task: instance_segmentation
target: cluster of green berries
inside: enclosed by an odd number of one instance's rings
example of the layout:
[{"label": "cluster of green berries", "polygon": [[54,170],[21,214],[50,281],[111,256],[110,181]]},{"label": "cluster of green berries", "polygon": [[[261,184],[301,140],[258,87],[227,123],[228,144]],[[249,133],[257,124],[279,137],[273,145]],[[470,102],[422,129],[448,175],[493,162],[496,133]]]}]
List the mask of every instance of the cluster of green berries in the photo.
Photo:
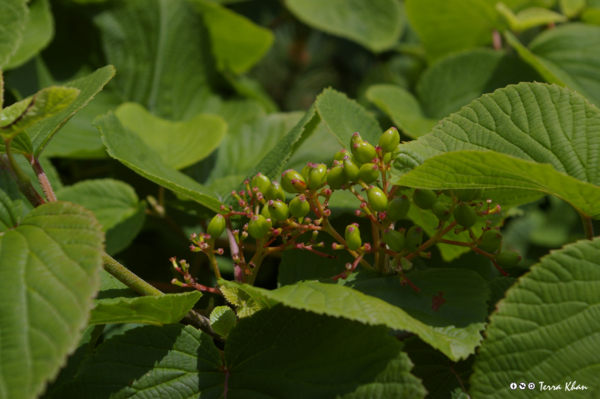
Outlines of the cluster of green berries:
[{"label": "cluster of green berries", "polygon": [[[348,268],[351,272],[367,253],[375,253],[378,259],[391,259],[396,261],[396,270],[404,271],[410,268],[410,259],[416,256],[427,257],[431,255],[424,250],[436,242],[466,246],[491,258],[498,267],[507,268],[515,266],[522,258],[513,251],[502,251],[502,235],[498,229],[490,228],[486,222],[481,235],[477,237],[472,230],[478,219],[500,211],[499,207],[490,210],[491,200],[482,201],[483,189],[442,190],[438,192],[425,189],[415,189],[411,195],[408,187],[395,186],[388,181],[389,173],[400,143],[400,136],[396,128],[390,128],[381,135],[377,147],[363,140],[359,133],[352,134],[349,150],[343,149],[335,153],[330,169],[324,163],[309,163],[299,172],[290,168],[283,172],[279,182],[259,173],[246,182],[246,190],[232,193],[243,211],[234,211],[233,207],[222,206],[222,214],[217,214],[210,222],[203,242],[196,246],[204,251],[211,247],[215,239],[222,235],[227,227],[227,218],[238,219],[242,216],[248,217],[248,221],[241,230],[233,230],[229,237],[233,236],[238,244],[249,236],[257,240],[265,248],[279,237],[284,242],[271,250],[298,248],[314,251],[320,245],[313,240],[320,230],[335,236],[338,242],[332,248],[348,250],[355,256],[356,262]],[[373,243],[363,243],[358,224],[354,223],[346,227],[344,237],[333,231],[326,218],[330,216],[329,201],[336,190],[349,190],[361,201],[355,215],[368,218],[376,232]],[[406,218],[413,204],[420,209],[430,211],[440,221],[437,229],[440,234],[423,244],[424,228],[414,225],[407,230],[395,228],[396,222]],[[467,243],[442,240],[443,235],[453,228],[461,231],[468,231],[471,241]],[[295,243],[298,236],[311,231],[313,238],[308,245]],[[286,201],[286,194],[294,196],[290,201]]]}]

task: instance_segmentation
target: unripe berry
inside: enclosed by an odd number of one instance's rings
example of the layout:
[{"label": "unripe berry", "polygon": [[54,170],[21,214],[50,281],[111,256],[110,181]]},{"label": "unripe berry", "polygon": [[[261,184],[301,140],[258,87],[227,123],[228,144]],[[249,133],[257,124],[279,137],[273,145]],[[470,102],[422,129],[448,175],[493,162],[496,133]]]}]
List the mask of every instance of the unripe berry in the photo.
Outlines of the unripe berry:
[{"label": "unripe berry", "polygon": [[479,247],[483,250],[490,253],[496,252],[500,247],[503,237],[501,233],[498,230],[492,229],[484,232],[481,237]]},{"label": "unripe berry", "polygon": [[372,145],[365,141],[353,144],[352,148],[351,148],[354,158],[358,163],[362,164],[371,162],[377,156],[375,148]]},{"label": "unripe berry", "polygon": [[288,219],[289,213],[289,208],[284,202],[280,201],[275,201],[271,200],[268,204],[269,210],[270,215],[275,219],[279,221],[284,221]]},{"label": "unripe berry", "polygon": [[294,217],[299,218],[306,216],[310,210],[310,206],[305,196],[301,195],[296,197],[290,201],[289,210]]},{"label": "unripe berry", "polygon": [[207,232],[213,240],[219,238],[224,231],[226,227],[226,221],[224,216],[220,214],[216,214],[212,219],[207,228]]},{"label": "unripe berry", "polygon": [[415,189],[413,196],[413,200],[418,207],[422,209],[431,209],[437,201],[437,195],[432,190],[422,189]]},{"label": "unripe berry", "polygon": [[388,206],[388,201],[387,197],[384,193],[380,188],[374,186],[370,186],[367,190],[367,194],[368,200],[370,205],[373,210],[378,212],[385,211]]},{"label": "unripe berry", "polygon": [[369,184],[374,182],[378,179],[379,175],[379,169],[377,165],[372,163],[365,163],[360,167],[359,172],[359,177],[364,183]]},{"label": "unripe berry", "polygon": [[356,225],[347,225],[345,232],[345,237],[347,248],[354,251],[358,250],[362,245],[362,241],[360,235],[360,231]]},{"label": "unripe berry", "polygon": [[350,147],[352,148],[354,144],[359,143],[364,141],[359,133],[359,132],[357,132],[353,134],[351,138]]},{"label": "unripe berry", "polygon": [[345,173],[343,165],[333,166],[329,172],[327,176],[327,183],[330,187],[332,189],[336,190],[341,188],[344,184],[348,182],[348,178]]},{"label": "unripe berry", "polygon": [[292,169],[289,169],[282,173],[281,185],[283,189],[287,192],[292,194],[302,192],[306,189],[306,183],[303,177],[299,173]]},{"label": "unripe berry", "polygon": [[350,182],[355,182],[359,180],[359,167],[353,162],[349,156],[347,156],[343,158],[344,171],[347,177]]},{"label": "unripe berry", "polygon": [[308,175],[307,184],[310,190],[316,190],[322,186],[325,183],[327,175],[327,166],[324,164],[311,164],[308,171]]},{"label": "unripe berry", "polygon": [[271,218],[271,216],[268,209],[268,205],[264,205],[260,213],[265,219],[267,219]]},{"label": "unripe berry", "polygon": [[340,151],[336,152],[334,156],[334,160],[341,161],[343,160],[344,156],[348,155],[348,153],[346,149],[341,149]]},{"label": "unripe berry", "polygon": [[400,135],[395,127],[391,127],[391,128],[385,131],[381,136],[379,140],[379,145],[383,151],[392,153],[391,152],[395,150],[396,146],[400,143]]},{"label": "unripe berry", "polygon": [[266,176],[260,173],[259,173],[251,179],[251,188],[257,187],[259,192],[263,194],[263,196],[271,183],[270,179]]},{"label": "unripe berry", "polygon": [[446,221],[450,219],[451,215],[449,207],[447,205],[440,201],[438,201],[432,206],[431,210],[434,215],[441,221]]},{"label": "unripe berry", "polygon": [[304,166],[300,173],[304,180],[307,181],[308,181],[308,173],[311,167],[312,163],[309,163],[305,166]]},{"label": "unripe berry", "polygon": [[384,243],[392,250],[396,252],[400,251],[404,248],[405,244],[405,239],[404,235],[400,232],[392,229],[386,229],[383,233],[382,238]]},{"label": "unripe berry", "polygon": [[266,190],[264,194],[266,200],[284,200],[285,198],[285,194],[280,185],[277,181],[273,181]]},{"label": "unripe berry", "polygon": [[468,205],[468,204],[464,202],[460,202],[454,209],[453,215],[457,223],[458,224],[463,227],[468,228],[472,227],[476,223],[477,217],[475,210]]},{"label": "unripe berry", "polygon": [[471,201],[476,193],[477,193],[479,189],[454,189],[453,191],[455,196],[460,200],[460,201],[467,202]]},{"label": "unripe berry", "polygon": [[386,213],[386,217],[390,220],[394,221],[398,221],[406,216],[410,208],[410,201],[406,195],[402,195],[401,197],[397,197],[390,201],[388,205]]},{"label": "unripe berry", "polygon": [[496,261],[499,266],[505,269],[511,268],[517,265],[521,261],[522,257],[517,253],[513,251],[502,251],[496,255]]},{"label": "unripe berry", "polygon": [[417,252],[422,243],[423,235],[423,231],[421,227],[417,226],[413,226],[406,232],[405,243],[405,248],[411,252]]},{"label": "unripe berry", "polygon": [[392,153],[390,152],[386,152],[383,158],[384,165],[385,164],[389,164],[392,160]]},{"label": "unripe berry", "polygon": [[264,237],[270,230],[270,226],[267,220],[261,215],[254,215],[250,220],[248,224],[248,232],[250,236],[256,239],[260,239]]}]

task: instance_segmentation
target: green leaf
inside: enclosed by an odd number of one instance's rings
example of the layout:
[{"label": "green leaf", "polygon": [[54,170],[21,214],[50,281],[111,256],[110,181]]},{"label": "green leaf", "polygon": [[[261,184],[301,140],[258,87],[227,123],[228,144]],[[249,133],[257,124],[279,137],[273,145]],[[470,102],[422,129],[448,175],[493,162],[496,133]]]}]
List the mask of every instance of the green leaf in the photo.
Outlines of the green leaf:
[{"label": "green leaf", "polygon": [[534,67],[547,82],[568,87],[585,97],[594,104],[600,104],[600,57],[598,53],[600,49],[600,27],[578,23],[570,23],[544,32],[538,36],[529,44],[529,49],[524,46],[509,32],[505,32],[505,36],[509,43],[527,63]]},{"label": "green leaf", "polygon": [[418,100],[408,91],[398,86],[388,84],[372,85],[367,91],[366,98],[378,107],[391,118],[396,127],[408,136],[414,138],[419,137],[430,132],[433,127],[437,124],[437,120],[428,118],[425,115]]},{"label": "green leaf", "polygon": [[130,216],[106,232],[106,238],[105,251],[110,255],[114,255],[129,247],[129,246],[137,236],[143,228],[146,216],[146,212],[147,206],[145,201],[140,201],[137,205],[135,212]]},{"label": "green leaf", "polygon": [[503,16],[508,23],[512,31],[519,32],[536,27],[553,23],[567,22],[568,18],[556,12],[540,7],[532,7],[524,9],[515,14],[512,10],[500,1],[495,7],[498,12]]},{"label": "green leaf", "polygon": [[581,212],[595,219],[600,219],[600,187],[582,181],[558,171],[550,165],[537,163],[490,151],[454,151],[427,159],[423,164],[404,175],[398,180],[397,184],[418,188],[439,189],[466,188],[515,188],[533,190],[557,196],[570,204]]},{"label": "green leaf", "polygon": [[147,324],[159,326],[166,324],[171,324],[179,322],[193,307],[203,294],[197,291],[190,292],[175,294],[166,294],[159,296],[147,296],[132,298],[121,298],[101,299],[95,301],[95,306],[91,313],[89,325],[116,323],[132,323]]},{"label": "green leaf", "polygon": [[[474,323],[485,323],[487,316],[487,302],[490,292],[485,280],[475,272],[470,270],[447,268],[430,268],[423,271],[415,270],[410,272],[407,276],[421,291],[417,292],[408,286],[401,286],[398,276],[386,276],[367,270],[354,274],[346,280],[340,281],[341,284],[369,296],[381,299],[390,304],[400,308],[413,318],[431,326],[440,327],[450,326],[461,327],[466,327]],[[443,301],[441,305],[436,305]]]},{"label": "green leaf", "polygon": [[596,317],[600,309],[600,238],[592,241],[580,241],[542,258],[540,263],[531,268],[531,272],[520,278],[517,284],[508,290],[505,299],[498,304],[498,311],[491,316],[486,339],[483,343],[474,367],[474,373],[471,379],[471,393],[474,398],[494,397],[501,398],[515,397],[510,387],[511,382],[534,382],[537,389],[521,392],[523,397],[537,397],[541,394],[539,382],[543,381],[545,385],[561,385],[560,391],[566,390],[566,383],[587,386],[589,390],[577,391],[580,397],[593,397],[600,365],[600,353],[594,349],[600,346],[600,319]]},{"label": "green leaf", "polygon": [[227,123],[219,116],[207,114],[199,114],[184,122],[172,122],[150,114],[143,106],[135,103],[124,103],[118,107],[115,113],[125,127],[135,132],[146,144],[160,155],[165,165],[178,170],[191,165],[207,157],[217,148],[223,139],[227,130]]},{"label": "green leaf", "polygon": [[215,74],[208,35],[201,16],[194,12],[193,5],[184,0],[150,0],[146,1],[127,1],[111,3],[111,7],[95,16],[94,21],[100,29],[103,48],[108,62],[114,65],[119,72],[115,79],[115,88],[121,93],[123,100],[139,103],[155,115],[172,120],[185,120],[201,112],[211,92],[209,85]]},{"label": "green leaf", "polygon": [[17,49],[22,39],[23,34],[27,21],[28,11],[25,0],[5,0],[0,3],[0,70],[4,66]]},{"label": "green leaf", "polygon": [[236,74],[244,73],[259,61],[266,53],[274,42],[274,37],[271,31],[254,23],[249,19],[209,0],[193,0],[192,2],[201,13],[205,24],[209,32],[212,44],[212,51],[216,59],[218,69],[222,71],[230,71]]},{"label": "green leaf", "polygon": [[369,142],[375,146],[378,142],[380,136],[383,132],[376,119],[370,114],[359,104],[355,101],[350,99],[343,93],[327,88],[317,97],[316,104],[317,110],[323,121],[329,130],[337,139],[343,148],[348,148],[350,143],[351,137],[355,132],[359,132],[364,140]]},{"label": "green leaf", "polygon": [[489,302],[488,311],[488,315],[495,311],[498,303],[501,300],[505,297],[505,294],[508,289],[517,282],[516,278],[501,276],[499,276],[490,281],[490,288],[491,296]]},{"label": "green leaf", "polygon": [[586,0],[559,0],[560,7],[564,15],[565,15],[569,18],[573,18],[577,16],[586,6]]},{"label": "green leaf", "polygon": [[238,317],[242,318],[247,317],[252,315],[260,310],[269,308],[275,303],[259,293],[249,290],[245,290],[246,286],[238,283],[221,279],[218,281],[219,287],[225,298],[229,303],[235,306]]},{"label": "green leaf", "polygon": [[412,374],[421,379],[428,392],[427,399],[444,399],[448,398],[448,393],[456,389],[461,389],[461,381],[467,381],[472,372],[473,357],[456,363],[448,362],[447,358],[441,353],[425,343],[416,337],[413,337],[403,341],[405,342],[404,350],[414,364]]},{"label": "green leaf", "polygon": [[[447,152],[461,150],[492,150],[526,160],[550,164],[558,171],[588,183],[600,186],[600,146],[598,142],[600,135],[600,111],[588,103],[582,96],[567,89],[538,83],[520,83],[483,96],[441,122],[431,133],[411,142],[402,144],[394,165],[396,172],[403,173],[423,163],[427,158]],[[510,198],[512,191],[502,198],[498,195],[490,197],[502,204],[505,199],[511,199],[516,204],[519,195],[523,195],[521,204],[533,200],[535,196],[528,198],[523,190],[515,191],[514,198]]]},{"label": "green leaf", "polygon": [[66,109],[50,118],[45,119],[28,129],[27,132],[32,139],[34,150],[34,155],[37,159],[52,138],[72,116],[88,103],[106,84],[115,74],[115,67],[108,65],[83,78],[78,79],[65,84],[65,86],[80,91],[79,95]]},{"label": "green leaf", "polygon": [[271,291],[255,287],[244,285],[243,290],[247,292],[263,296],[271,300],[279,302],[286,306],[315,313],[344,318],[371,325],[384,325],[393,329],[404,330],[414,333],[426,342],[442,352],[452,360],[462,359],[472,354],[482,338],[479,332],[484,328],[484,323],[474,323],[464,328],[458,328],[453,326],[433,327],[414,318],[401,308],[388,303],[381,299],[370,296],[348,287],[332,284],[324,284],[316,282],[306,282],[287,286]]},{"label": "green leaf", "polygon": [[54,202],[40,206],[27,215],[16,229],[5,232],[0,239],[0,301],[4,304],[0,324],[3,338],[0,344],[0,371],[4,395],[11,398],[35,398],[44,388],[45,382],[55,377],[66,358],[76,347],[85,327],[92,304],[92,299],[100,285],[99,273],[102,267],[103,237],[99,225],[90,212],[81,207],[68,203]]},{"label": "green leaf", "polygon": [[210,323],[212,330],[223,337],[227,336],[231,330],[237,323],[237,318],[235,313],[230,307],[226,306],[219,306],[214,308],[210,315]]},{"label": "green leaf", "polygon": [[395,0],[373,0],[367,4],[359,0],[330,0],[326,2],[315,0],[288,0],[285,4],[292,13],[303,22],[312,27],[333,35],[339,36],[356,42],[374,52],[381,52],[393,48],[397,43],[405,23],[401,5]]},{"label": "green leaf", "polygon": [[29,4],[29,12],[26,19],[25,27],[22,34],[22,39],[15,53],[13,54],[4,69],[12,69],[22,65],[46,47],[50,42],[54,35],[54,23],[48,0],[35,0]]},{"label": "green leaf", "polygon": [[410,374],[412,364],[406,355],[401,352],[402,344],[394,338],[389,336],[386,328],[368,326],[346,320],[290,309],[279,305],[271,309],[264,310],[249,318],[242,319],[229,335],[225,347],[225,360],[228,373],[227,399],[290,398],[423,398],[426,393],[419,380]]},{"label": "green leaf", "polygon": [[135,298],[139,296],[135,291],[124,284],[118,280],[113,276],[104,270],[101,270],[101,286],[96,299],[101,300],[105,299],[120,298]]},{"label": "green leaf", "polygon": [[138,135],[123,126],[115,114],[110,113],[97,118],[94,123],[100,131],[110,156],[116,159],[140,175],[183,196],[187,197],[217,212],[220,208],[221,203],[203,186],[184,174],[164,164],[160,156],[151,148],[144,143]]},{"label": "green leaf", "polygon": [[4,109],[0,118],[0,135],[6,140],[10,140],[23,131],[41,120],[49,118],[58,114],[70,105],[80,93],[80,89],[54,86],[41,90],[33,96]]},{"label": "green leaf", "polygon": [[428,60],[432,63],[447,54],[488,44],[492,41],[492,32],[496,27],[497,14],[494,8],[494,2],[486,0],[406,0],[406,11],[411,27],[415,30],[426,50]]},{"label": "green leaf", "polygon": [[0,232],[2,232],[17,226],[20,220],[22,212],[22,203],[19,196],[12,190],[6,193],[0,183]]},{"label": "green leaf", "polygon": [[161,327],[151,326],[138,327],[110,339],[96,349],[95,353],[85,359],[74,380],[64,385],[55,393],[54,398],[87,398],[91,399],[122,398],[140,399],[151,397],[197,397],[216,399],[221,397],[226,379],[220,354],[211,337],[193,327],[174,324]]}]

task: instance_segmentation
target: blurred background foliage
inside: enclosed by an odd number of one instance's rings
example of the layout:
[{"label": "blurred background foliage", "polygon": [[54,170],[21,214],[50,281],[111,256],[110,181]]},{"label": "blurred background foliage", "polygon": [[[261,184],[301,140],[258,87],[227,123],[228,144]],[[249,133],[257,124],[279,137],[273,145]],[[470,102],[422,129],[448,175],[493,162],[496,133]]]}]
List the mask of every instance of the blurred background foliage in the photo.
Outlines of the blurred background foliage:
[{"label": "blurred background foliage", "polygon": [[[167,164],[208,187],[215,197],[223,198],[243,180],[249,170],[292,129],[325,88],[330,87],[363,105],[376,119],[382,130],[394,125],[401,130],[403,141],[428,133],[440,120],[487,92],[523,81],[551,82],[574,89],[594,103],[600,100],[600,0],[452,0],[261,0],[32,0],[23,16],[27,21],[18,50],[11,58],[0,59],[5,75],[6,105],[23,98],[44,87],[81,78],[110,63],[116,67],[116,77],[64,126],[45,151],[42,161],[61,199],[81,203],[94,211],[107,232],[107,252],[165,292],[176,292],[178,288],[169,284],[173,274],[169,257],[187,258],[202,284],[216,284],[204,255],[189,252],[189,234],[204,230],[211,210],[181,199],[110,158],[93,119],[111,111]],[[507,212],[504,248],[517,250],[525,259],[510,275],[517,278],[548,251],[585,236],[577,213],[560,199],[547,197]],[[303,279],[330,276],[343,265],[296,250],[269,260],[262,268],[257,285],[271,288]],[[313,134],[300,142],[286,166],[299,170],[308,161],[330,163],[340,145],[321,122]],[[488,281],[499,276],[490,263],[471,253],[444,264],[436,248],[433,259],[417,267],[459,267],[478,271]],[[355,218],[342,205],[336,223],[343,227]],[[233,266],[229,257],[218,258],[225,277],[231,279]],[[507,288],[501,285],[498,296]]]}]

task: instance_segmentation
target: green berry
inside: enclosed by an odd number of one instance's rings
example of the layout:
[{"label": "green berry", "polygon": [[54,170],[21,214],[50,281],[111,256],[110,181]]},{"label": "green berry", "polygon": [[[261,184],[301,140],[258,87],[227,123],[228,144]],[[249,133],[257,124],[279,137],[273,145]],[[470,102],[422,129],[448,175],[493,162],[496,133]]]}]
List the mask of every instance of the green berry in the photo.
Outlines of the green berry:
[{"label": "green berry", "polygon": [[351,138],[350,147],[352,148],[354,144],[358,143],[363,142],[361,135],[357,132],[353,134]]},{"label": "green berry", "polygon": [[264,194],[264,197],[268,200],[284,200],[285,198],[285,194],[280,185],[277,181],[273,181],[266,190]]},{"label": "green berry", "polygon": [[481,237],[479,247],[483,250],[490,253],[496,252],[500,247],[503,237],[501,233],[498,230],[492,229],[484,232]]},{"label": "green berry", "polygon": [[387,208],[386,214],[388,219],[394,221],[398,221],[406,216],[410,208],[410,201],[406,195],[402,195],[401,197],[397,197],[390,201]]},{"label": "green berry", "polygon": [[367,195],[369,204],[373,210],[379,212],[387,210],[388,205],[388,201],[387,197],[384,193],[380,188],[374,186],[370,186],[367,190]]},{"label": "green berry", "polygon": [[327,166],[324,164],[311,164],[308,173],[308,177],[307,182],[308,188],[312,190],[316,190],[322,186],[326,182],[327,174]]},{"label": "green berry", "polygon": [[347,177],[350,182],[355,182],[359,180],[359,168],[349,156],[347,156],[343,158],[344,171]]},{"label": "green berry", "polygon": [[451,216],[450,209],[447,205],[442,202],[438,201],[432,206],[431,210],[434,215],[441,221],[445,221],[449,220]]},{"label": "green berry", "polygon": [[347,248],[354,251],[358,250],[362,245],[362,241],[360,236],[360,232],[357,225],[351,224],[346,227],[345,233],[345,237]]},{"label": "green berry", "polygon": [[456,189],[452,191],[454,192],[454,194],[460,201],[467,202],[471,201],[476,193],[477,193],[479,189]]},{"label": "green berry", "polygon": [[289,215],[289,209],[287,205],[283,202],[278,200],[276,201],[270,200],[268,203],[269,212],[272,217],[273,218],[279,221],[284,221],[288,219]]},{"label": "green berry", "polygon": [[383,161],[385,165],[389,164],[392,160],[392,153],[390,152],[388,152],[384,154]]},{"label": "green berry", "polygon": [[307,181],[308,181],[308,173],[310,169],[312,164],[310,163],[309,163],[305,166],[304,166],[300,173],[304,180]]},{"label": "green berry", "polygon": [[419,208],[424,209],[431,209],[437,201],[437,196],[435,192],[431,190],[423,189],[415,189],[413,196],[413,201]]},{"label": "green berry", "polygon": [[421,227],[417,226],[413,226],[406,232],[405,243],[405,248],[411,252],[417,252],[422,243],[423,237],[423,231]]},{"label": "green berry", "polygon": [[457,223],[458,224],[463,227],[468,228],[472,227],[476,223],[477,217],[476,211],[465,202],[460,202],[454,209],[453,215]]},{"label": "green berry", "polygon": [[522,257],[517,253],[513,251],[502,251],[496,255],[496,261],[499,266],[506,269],[511,268],[517,265],[521,261]]},{"label": "green berry", "polygon": [[327,176],[327,183],[331,189],[335,190],[339,189],[348,182],[348,178],[345,173],[343,164],[332,167]]},{"label": "green berry", "polygon": [[391,152],[395,150],[396,146],[400,143],[400,135],[395,127],[391,127],[391,128],[385,131],[381,136],[379,140],[379,145],[383,151],[392,153]]},{"label": "green berry", "polygon": [[226,221],[224,216],[220,214],[216,214],[212,219],[207,228],[207,232],[213,240],[219,238],[225,230],[226,226]]},{"label": "green berry", "polygon": [[353,144],[352,149],[352,153],[355,160],[360,164],[372,162],[373,159],[377,157],[376,150],[372,145],[365,141]]},{"label": "green berry", "polygon": [[297,193],[303,192],[306,188],[306,183],[303,177],[299,173],[292,169],[289,169],[282,173],[281,185],[283,189],[287,192],[292,194]]},{"label": "green berry", "polygon": [[260,173],[259,173],[251,179],[251,188],[257,187],[259,192],[264,194],[267,189],[271,183],[270,179],[266,176]]},{"label": "green berry", "polygon": [[250,236],[256,239],[260,239],[264,237],[270,230],[270,225],[268,221],[261,215],[254,215],[250,220],[248,224],[248,232]]},{"label": "green berry", "polygon": [[226,337],[231,330],[236,326],[237,320],[236,316],[232,309],[227,306],[219,306],[214,308],[210,315],[210,322],[212,330],[221,336]]},{"label": "green berry", "polygon": [[268,205],[264,205],[260,213],[265,219],[267,219],[271,218],[271,216],[268,209]]},{"label": "green berry", "polygon": [[359,172],[359,177],[364,183],[369,184],[374,182],[378,179],[379,175],[379,169],[377,165],[372,163],[365,163],[360,167]]},{"label": "green berry", "polygon": [[386,229],[383,233],[382,237],[385,244],[392,250],[398,252],[404,248],[405,244],[405,239],[404,235],[400,232],[392,229]]},{"label": "green berry", "polygon": [[341,161],[343,160],[344,156],[348,155],[348,153],[346,149],[341,149],[341,150],[335,153],[334,156],[334,160]]},{"label": "green berry", "polygon": [[305,196],[301,195],[296,197],[290,201],[289,208],[290,213],[296,218],[300,218],[306,216],[310,210],[310,206]]}]

